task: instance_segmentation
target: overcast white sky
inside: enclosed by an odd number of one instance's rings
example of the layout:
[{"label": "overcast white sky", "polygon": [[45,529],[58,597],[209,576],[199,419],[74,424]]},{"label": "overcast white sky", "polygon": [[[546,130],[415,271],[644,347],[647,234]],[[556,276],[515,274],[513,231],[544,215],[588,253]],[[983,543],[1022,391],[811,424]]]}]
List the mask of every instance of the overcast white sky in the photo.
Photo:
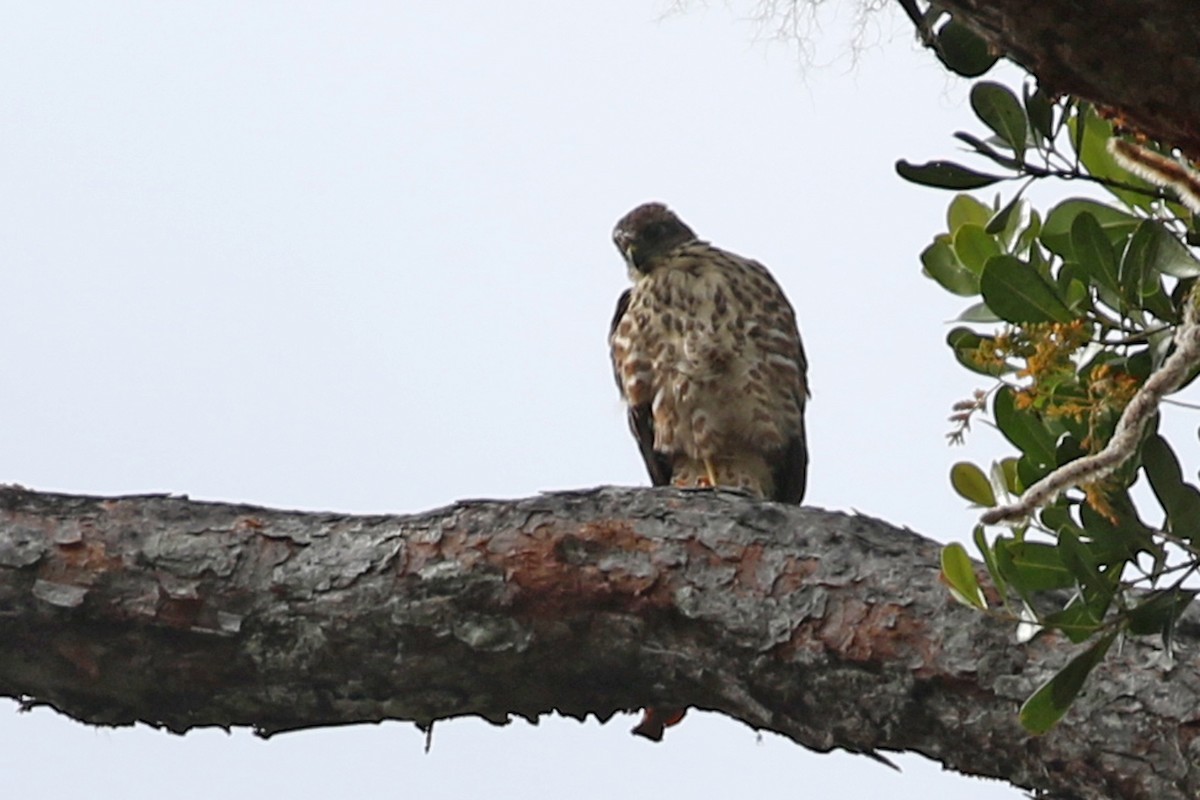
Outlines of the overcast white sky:
[{"label": "overcast white sky", "polygon": [[[811,365],[809,504],[872,514],[943,540],[967,537],[973,517],[948,489],[947,468],[966,454],[984,460],[1006,452],[997,437],[980,432],[967,452],[945,446],[948,406],[977,386],[943,347],[946,324],[963,306],[920,275],[917,255],[942,224],[949,195],[902,183],[892,162],[950,155],[954,129],[976,129],[964,93],[893,17],[878,17],[857,65],[848,63],[845,19],[823,18],[816,65],[801,69],[790,46],[757,42],[743,3],[661,18],[662,0],[585,2],[55,2],[7,2],[0,11],[0,359],[0,480],[40,489],[90,493],[179,492],[199,498],[350,512],[416,512],[466,497],[517,497],[554,489],[647,482],[609,374],[605,337],[615,299],[628,279],[608,236],[615,219],[646,199],[666,200],[706,239],[768,264],[797,307]],[[199,731],[182,738],[146,729],[94,730],[45,711],[24,715],[0,703],[0,765],[8,796],[145,798],[402,796],[631,798],[756,796],[1017,799],[1014,788],[951,776],[920,757],[899,757],[903,774],[846,754],[819,756],[721,717],[693,714],[658,747],[628,735],[632,717],[602,725],[551,718],[499,728],[472,719],[438,725],[430,755],[414,727],[397,723],[285,735],[263,744],[244,732]]]}]

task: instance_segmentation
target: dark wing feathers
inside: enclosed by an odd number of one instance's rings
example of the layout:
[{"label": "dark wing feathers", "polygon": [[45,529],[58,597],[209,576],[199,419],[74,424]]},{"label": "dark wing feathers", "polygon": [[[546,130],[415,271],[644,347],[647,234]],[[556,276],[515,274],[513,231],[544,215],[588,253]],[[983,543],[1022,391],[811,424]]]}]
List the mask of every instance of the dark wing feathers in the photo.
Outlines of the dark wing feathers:
[{"label": "dark wing feathers", "polygon": [[671,459],[665,454],[654,450],[654,431],[652,410],[648,403],[629,408],[628,415],[629,426],[638,444],[640,452],[654,486],[668,486],[672,484],[673,465]]},{"label": "dark wing feathers", "polygon": [[806,488],[808,457],[805,433],[802,419],[800,434],[789,441],[787,447],[778,453],[778,457],[772,463],[772,474],[774,485],[774,495],[769,499],[785,503],[799,504],[803,499]]},{"label": "dark wing feathers", "polygon": [[797,343],[798,347],[796,359],[801,380],[800,395],[797,399],[801,409],[799,433],[789,440],[787,447],[782,451],[772,465],[772,473],[775,492],[771,499],[786,503],[800,504],[805,494],[809,459],[803,409],[810,394],[807,385],[807,360],[803,345],[797,334]]},{"label": "dark wing feathers", "polygon": [[[610,325],[609,334],[609,339],[610,345],[622,319],[627,311],[631,301],[632,289],[626,289],[618,299],[616,308]],[[619,367],[614,361],[613,368],[614,378],[620,393],[624,397],[624,388],[620,373]]]},{"label": "dark wing feathers", "polygon": [[[652,410],[649,403],[636,406],[630,406],[628,410],[628,421],[630,429],[638,444],[640,452],[654,486],[671,485],[673,469],[671,459],[666,455],[654,450],[654,427]],[[627,289],[619,297],[615,313],[610,326],[609,338],[611,339],[630,304],[631,289]],[[619,390],[624,396],[624,390],[618,366],[614,363],[614,376]]]}]

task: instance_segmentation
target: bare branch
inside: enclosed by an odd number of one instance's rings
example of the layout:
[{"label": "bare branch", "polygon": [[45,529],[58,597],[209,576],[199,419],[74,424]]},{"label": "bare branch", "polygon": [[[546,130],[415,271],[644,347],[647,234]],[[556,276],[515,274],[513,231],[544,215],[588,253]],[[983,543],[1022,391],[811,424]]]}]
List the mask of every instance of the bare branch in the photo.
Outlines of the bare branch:
[{"label": "bare branch", "polygon": [[1200,157],[1200,119],[1195,100],[1200,94],[1200,23],[1193,0],[1092,0],[1083,14],[1076,0],[939,0],[939,5],[979,33],[999,51],[1028,69],[1048,92],[1073,95],[1118,111],[1126,123],[1158,140],[1179,148],[1193,158]]}]

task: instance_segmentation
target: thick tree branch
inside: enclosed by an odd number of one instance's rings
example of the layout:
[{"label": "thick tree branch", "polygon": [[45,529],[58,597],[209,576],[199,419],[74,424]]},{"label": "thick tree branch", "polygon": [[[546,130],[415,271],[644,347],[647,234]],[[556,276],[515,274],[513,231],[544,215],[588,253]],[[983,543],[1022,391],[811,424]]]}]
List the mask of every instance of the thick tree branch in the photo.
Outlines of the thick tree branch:
[{"label": "thick tree branch", "polygon": [[941,0],[937,3],[988,40],[995,48],[1027,68],[1047,90],[1082,98],[1117,110],[1130,125],[1169,146],[1179,147],[1193,159],[1200,159],[1200,4],[1192,0]]},{"label": "thick tree branch", "polygon": [[1193,798],[1200,794],[1200,680],[1193,658],[1198,633],[1194,614],[1186,617],[1176,639],[1184,657],[1174,663],[1150,641],[1130,641],[1097,672],[1063,724],[1042,738],[1028,737],[1015,720],[1018,703],[1068,659],[1071,648],[1057,639],[1015,646],[1009,628],[954,604],[938,579],[938,544],[870,518],[764,503],[731,493],[604,489],[504,502],[474,501],[415,516],[357,516],[288,512],[153,496],[106,499],[34,493],[0,487],[0,693],[98,724],[150,723],[181,732],[198,725],[250,725],[263,734],[298,728],[396,718],[429,727],[437,719],[474,713],[496,722],[548,713],[600,716],[653,703],[714,709],[817,750],[917,751],[960,771],[1084,798]]}]

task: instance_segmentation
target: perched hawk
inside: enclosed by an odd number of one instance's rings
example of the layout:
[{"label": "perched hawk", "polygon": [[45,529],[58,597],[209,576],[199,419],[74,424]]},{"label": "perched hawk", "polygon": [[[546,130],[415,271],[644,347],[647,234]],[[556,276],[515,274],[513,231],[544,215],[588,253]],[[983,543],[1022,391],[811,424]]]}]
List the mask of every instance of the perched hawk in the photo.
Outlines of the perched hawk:
[{"label": "perched hawk", "polygon": [[805,492],[808,459],[803,416],[807,397],[806,361],[793,309],[770,273],[759,263],[725,251],[697,238],[693,231],[664,205],[650,202],[633,210],[618,222],[612,235],[628,266],[633,285],[619,299],[609,338],[616,381],[628,408],[629,423],[654,485],[740,487],[766,499],[799,504]]}]

